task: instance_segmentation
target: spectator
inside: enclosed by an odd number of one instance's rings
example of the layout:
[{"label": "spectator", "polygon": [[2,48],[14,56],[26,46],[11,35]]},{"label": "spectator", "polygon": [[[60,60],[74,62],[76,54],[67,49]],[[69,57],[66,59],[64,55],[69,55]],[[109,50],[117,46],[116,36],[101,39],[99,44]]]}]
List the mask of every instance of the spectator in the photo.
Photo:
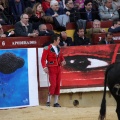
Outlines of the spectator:
[{"label": "spectator", "polygon": [[34,30],[33,32],[32,25],[33,24],[29,23],[28,24],[29,18],[27,14],[22,14],[20,18],[22,19],[16,23],[15,26],[15,32],[16,36],[24,36],[37,37],[38,36],[38,32]]},{"label": "spectator", "polygon": [[32,23],[33,21],[33,17],[32,17],[34,14],[33,9],[31,7],[27,7],[26,9],[25,7],[24,13],[28,15],[29,19],[29,22]]},{"label": "spectator", "polygon": [[70,22],[76,22],[79,18],[80,20],[80,15],[78,10],[75,8],[74,9],[74,5],[72,0],[66,0],[65,3],[66,6],[64,10],[65,10],[66,14],[70,17]]},{"label": "spectator", "polygon": [[2,11],[5,15],[9,15],[9,11],[8,13],[9,8],[8,4],[8,0],[0,0],[0,11]]},{"label": "spectator", "polygon": [[[24,13],[28,14],[29,18],[29,22],[33,24],[33,29],[38,29],[38,27],[40,24],[49,23],[50,23],[50,24],[54,22],[52,17],[50,16],[44,16],[44,15],[39,18],[35,15],[35,11],[34,13],[31,7],[27,7],[24,12]],[[40,5],[37,6],[40,7],[41,7],[40,3],[35,3]]]},{"label": "spectator", "polygon": [[120,32],[120,21],[113,21],[113,26],[111,26],[108,30],[108,32],[115,33]]},{"label": "spectator", "polygon": [[92,0],[85,0],[84,4],[84,8],[81,8],[79,11],[81,16],[81,20],[82,19],[89,21],[93,21],[95,19],[101,20],[100,19],[98,12],[99,11],[95,11],[92,7]]},{"label": "spectator", "polygon": [[120,18],[120,0],[113,0],[113,4],[117,7],[117,10],[119,14],[119,20]]},{"label": "spectator", "polygon": [[4,16],[5,18],[6,23],[8,24],[12,24],[13,22],[13,17],[11,15],[9,8],[9,4],[8,0],[0,0],[0,10]]},{"label": "spectator", "polygon": [[78,10],[82,8],[84,8],[84,0],[75,0],[74,3],[76,7]]},{"label": "spectator", "polygon": [[[42,2],[42,6],[45,13],[47,9],[50,8],[50,2],[53,0],[43,0]],[[59,7],[63,8],[64,6],[63,7],[63,2],[61,0],[57,0],[59,5]]]},{"label": "spectator", "polygon": [[0,6],[1,4],[0,9],[1,9],[8,13],[9,5],[8,4],[8,0],[0,0]]},{"label": "spectator", "polygon": [[65,47],[66,46],[73,46],[72,38],[67,36],[67,33],[64,31],[63,30],[60,34],[60,44],[58,45],[63,46]]},{"label": "spectator", "polygon": [[39,31],[38,29],[39,33],[39,36],[49,36],[54,35],[54,32],[52,30],[48,30],[46,25],[45,24],[41,24],[40,26],[39,24]]},{"label": "spectator", "polygon": [[38,27],[39,25],[44,23],[44,20],[43,22],[42,18],[45,14],[42,8],[41,3],[36,3],[33,7],[33,14],[30,18],[32,19],[33,29],[38,29]]},{"label": "spectator", "polygon": [[119,15],[116,7],[112,2],[112,0],[105,0],[104,3],[105,4],[99,7],[99,12],[101,20],[115,20],[119,19]]},{"label": "spectator", "polygon": [[[53,0],[50,2],[50,8],[49,9],[47,9],[47,11],[46,11],[46,15],[55,17],[59,15],[65,14],[64,10],[62,8],[59,8],[59,4],[58,4],[58,1],[55,0]],[[55,13],[57,13],[55,14]],[[56,15],[56,14],[58,14]]]},{"label": "spectator", "polygon": [[13,14],[14,23],[19,21],[20,19],[20,17],[24,10],[25,9],[24,2],[23,0],[10,0],[9,3],[9,7],[11,14],[12,16]]},{"label": "spectator", "polygon": [[1,11],[0,14],[0,24],[4,25],[9,24],[9,21],[6,15]]},{"label": "spectator", "polygon": [[65,30],[66,29],[66,25],[69,21],[69,16],[66,15],[65,12],[63,8],[59,8],[58,2],[56,0],[52,0],[50,3],[50,8],[46,10],[46,15],[48,16],[52,16],[55,22],[55,25],[56,29],[62,29],[59,27],[61,27]]},{"label": "spectator", "polygon": [[91,36],[93,32],[94,33],[105,33],[107,31],[103,28],[101,28],[101,22],[99,20],[95,19],[93,22],[93,28],[90,28],[87,32],[87,34]]},{"label": "spectator", "polygon": [[112,33],[111,32],[107,32],[109,33],[106,33],[106,37],[105,38],[100,40],[98,44],[114,44],[113,37]]},{"label": "spectator", "polygon": [[4,33],[4,31],[1,24],[0,25],[0,37],[12,37],[16,34],[14,34],[14,30],[13,30],[9,32],[5,31]]},{"label": "spectator", "polygon": [[75,46],[84,45],[90,45],[91,43],[89,38],[86,38],[84,30],[84,28],[79,28],[77,31],[77,35],[74,36],[74,44]]},{"label": "spectator", "polygon": [[10,16],[8,11],[8,7],[7,0],[3,1],[4,0],[0,0],[0,24],[9,24],[10,22],[9,23]]},{"label": "spectator", "polygon": [[120,7],[120,0],[113,0],[113,4],[116,5],[116,6],[119,11]]}]

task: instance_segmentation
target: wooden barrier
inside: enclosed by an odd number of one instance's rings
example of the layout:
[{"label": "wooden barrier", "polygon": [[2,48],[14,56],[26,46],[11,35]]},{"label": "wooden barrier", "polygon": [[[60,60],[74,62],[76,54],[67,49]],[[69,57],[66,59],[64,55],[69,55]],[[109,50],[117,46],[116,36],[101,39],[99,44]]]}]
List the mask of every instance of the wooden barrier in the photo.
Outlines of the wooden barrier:
[{"label": "wooden barrier", "polygon": [[0,38],[0,47],[1,49],[16,48],[30,48],[39,47],[43,47],[44,44],[48,42],[49,42],[50,38],[50,36],[40,36],[38,37],[34,37],[36,38],[30,37],[14,37]]},{"label": "wooden barrier", "polygon": [[[92,36],[92,43],[95,44],[93,45],[98,44],[99,41],[103,38],[105,38],[105,33],[93,33]],[[120,33],[114,33],[113,35],[113,39],[115,43],[120,43]]]}]

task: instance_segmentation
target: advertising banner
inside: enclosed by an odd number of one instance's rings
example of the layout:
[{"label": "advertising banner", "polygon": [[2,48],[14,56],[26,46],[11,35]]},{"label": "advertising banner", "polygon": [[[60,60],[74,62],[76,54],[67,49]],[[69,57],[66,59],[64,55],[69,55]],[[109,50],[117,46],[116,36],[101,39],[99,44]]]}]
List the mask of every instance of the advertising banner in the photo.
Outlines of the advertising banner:
[{"label": "advertising banner", "polygon": [[38,89],[37,76],[36,53],[36,49],[34,48],[28,48],[30,49],[24,48],[26,49],[1,49],[0,52],[0,109],[12,108],[30,106],[34,106],[38,105]]}]

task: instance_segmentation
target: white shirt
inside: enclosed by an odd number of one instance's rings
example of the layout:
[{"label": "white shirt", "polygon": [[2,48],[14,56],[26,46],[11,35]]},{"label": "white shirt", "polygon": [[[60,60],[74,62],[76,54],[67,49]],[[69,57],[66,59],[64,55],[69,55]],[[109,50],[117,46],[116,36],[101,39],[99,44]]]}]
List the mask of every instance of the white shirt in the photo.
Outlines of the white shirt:
[{"label": "white shirt", "polygon": [[52,45],[52,46],[54,50],[57,55],[59,54],[58,51],[57,46]]}]

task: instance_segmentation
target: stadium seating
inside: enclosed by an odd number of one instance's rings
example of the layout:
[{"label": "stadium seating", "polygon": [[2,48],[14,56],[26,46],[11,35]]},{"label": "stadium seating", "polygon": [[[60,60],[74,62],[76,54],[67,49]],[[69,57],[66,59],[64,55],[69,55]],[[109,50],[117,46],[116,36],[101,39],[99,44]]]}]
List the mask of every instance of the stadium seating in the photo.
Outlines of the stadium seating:
[{"label": "stadium seating", "polygon": [[[14,29],[14,25],[2,25],[4,31],[8,31]],[[53,28],[52,24],[46,24],[46,25],[49,30],[53,30]]]}]

